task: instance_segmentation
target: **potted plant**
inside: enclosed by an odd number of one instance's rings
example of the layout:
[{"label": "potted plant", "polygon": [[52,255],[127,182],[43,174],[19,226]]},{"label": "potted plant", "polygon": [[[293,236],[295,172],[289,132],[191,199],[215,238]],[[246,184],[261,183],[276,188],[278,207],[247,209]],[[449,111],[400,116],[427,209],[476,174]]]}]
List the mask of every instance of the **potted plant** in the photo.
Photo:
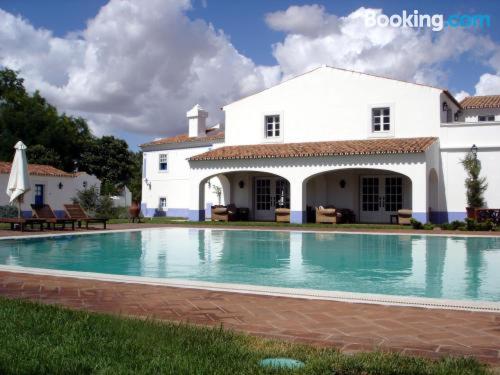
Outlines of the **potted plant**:
[{"label": "potted plant", "polygon": [[471,219],[476,219],[476,209],[486,206],[483,194],[487,187],[486,177],[480,177],[481,167],[481,163],[477,156],[477,148],[473,146],[471,150],[461,162],[467,174],[467,177],[465,181],[467,204],[466,210],[467,212],[467,217]]}]

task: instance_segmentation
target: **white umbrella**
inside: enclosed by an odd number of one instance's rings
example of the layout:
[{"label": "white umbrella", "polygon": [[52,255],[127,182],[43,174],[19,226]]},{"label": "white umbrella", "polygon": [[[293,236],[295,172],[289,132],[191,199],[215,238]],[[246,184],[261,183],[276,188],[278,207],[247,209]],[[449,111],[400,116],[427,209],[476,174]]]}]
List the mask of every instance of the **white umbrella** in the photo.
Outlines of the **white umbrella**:
[{"label": "white umbrella", "polygon": [[18,216],[21,217],[21,199],[24,193],[31,190],[26,152],[27,147],[20,140],[15,146],[16,151],[12,165],[6,192],[10,199],[10,203],[13,203],[17,198],[18,208]]}]

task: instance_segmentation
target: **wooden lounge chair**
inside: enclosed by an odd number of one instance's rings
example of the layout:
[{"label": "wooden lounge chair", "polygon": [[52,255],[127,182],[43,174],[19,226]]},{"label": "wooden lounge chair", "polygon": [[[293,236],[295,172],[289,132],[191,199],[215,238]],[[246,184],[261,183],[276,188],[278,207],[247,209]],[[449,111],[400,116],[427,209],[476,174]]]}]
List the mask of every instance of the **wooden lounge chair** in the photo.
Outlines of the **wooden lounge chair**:
[{"label": "wooden lounge chair", "polygon": [[9,223],[11,228],[9,229],[14,230],[16,225],[18,226],[21,231],[26,231],[25,230],[28,225],[30,226],[32,230],[34,229],[34,225],[39,225],[40,231],[43,231],[43,226],[46,222],[46,220],[44,219],[32,218],[0,218],[0,223]]},{"label": "wooden lounge chair", "polygon": [[69,218],[76,220],[80,229],[82,222],[85,222],[85,228],[89,230],[89,223],[102,223],[105,230],[109,219],[105,218],[100,218],[90,217],[85,211],[79,204],[65,204],[64,206],[67,214]]},{"label": "wooden lounge chair", "polygon": [[290,222],[290,209],[288,208],[276,208],[275,211],[275,221],[278,222]]},{"label": "wooden lounge chair", "polygon": [[52,223],[53,229],[56,229],[56,225],[61,225],[61,229],[65,229],[66,225],[67,224],[71,225],[72,230],[76,229],[75,228],[75,222],[76,220],[68,218],[58,218],[53,211],[50,206],[45,204],[43,205],[38,205],[32,204],[31,207],[33,211],[33,217],[36,218],[45,220],[49,229]]}]

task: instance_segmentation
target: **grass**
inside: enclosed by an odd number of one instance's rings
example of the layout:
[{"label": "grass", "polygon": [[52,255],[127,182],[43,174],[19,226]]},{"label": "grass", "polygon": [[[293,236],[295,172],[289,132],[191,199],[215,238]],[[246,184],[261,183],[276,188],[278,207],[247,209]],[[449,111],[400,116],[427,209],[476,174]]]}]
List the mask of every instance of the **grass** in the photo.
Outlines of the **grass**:
[{"label": "grass", "polygon": [[295,358],[304,361],[306,365],[303,369],[293,372],[299,374],[449,374],[489,374],[490,369],[474,360],[461,358],[457,359],[446,358],[436,361],[379,352],[348,356],[331,349],[323,349],[241,335],[218,328],[204,328],[180,324],[166,323],[150,320],[140,320],[71,310],[16,300],[0,299],[0,373],[5,374],[168,374],[281,374],[287,371],[273,371],[259,367],[258,362],[265,357],[283,356]]}]

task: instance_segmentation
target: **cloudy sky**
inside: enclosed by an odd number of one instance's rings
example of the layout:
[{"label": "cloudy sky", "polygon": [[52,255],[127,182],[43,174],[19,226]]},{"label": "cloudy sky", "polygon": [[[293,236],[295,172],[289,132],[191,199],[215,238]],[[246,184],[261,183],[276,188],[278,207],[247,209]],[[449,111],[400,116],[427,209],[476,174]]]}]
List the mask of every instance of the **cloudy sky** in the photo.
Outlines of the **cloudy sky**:
[{"label": "cloudy sky", "polygon": [[[29,90],[37,89],[62,111],[87,118],[96,134],[112,134],[126,138],[133,149],[142,142],[161,136],[175,135],[187,131],[185,112],[197,102],[210,112],[209,122],[215,123],[222,118],[220,106],[323,64],[449,88],[458,97],[500,93],[500,27],[497,23],[500,7],[496,1],[322,1],[314,2],[269,0],[251,1],[195,0],[98,0],[76,1],[0,0],[0,65],[20,71]],[[485,14],[491,17],[491,26],[480,28],[445,28],[441,30],[372,26],[365,24],[368,15],[393,15],[416,10],[421,14]]]}]

